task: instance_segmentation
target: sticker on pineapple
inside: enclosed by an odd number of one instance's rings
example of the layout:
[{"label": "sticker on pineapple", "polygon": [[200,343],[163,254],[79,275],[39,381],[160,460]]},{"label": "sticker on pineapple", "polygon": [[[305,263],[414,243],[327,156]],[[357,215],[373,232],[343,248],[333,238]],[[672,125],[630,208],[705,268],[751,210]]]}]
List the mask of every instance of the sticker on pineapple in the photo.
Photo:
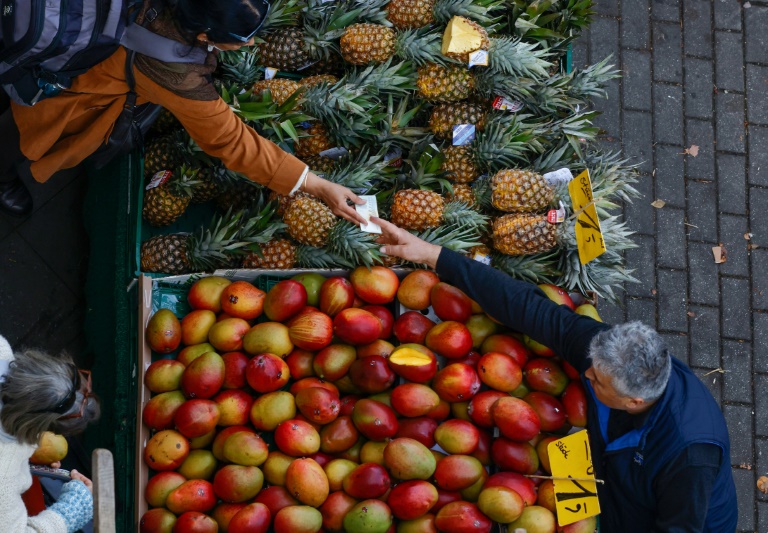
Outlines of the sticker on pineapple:
[{"label": "sticker on pineapple", "polygon": [[323,151],[319,153],[319,155],[333,159],[338,160],[348,155],[349,151],[344,147],[335,147]]},{"label": "sticker on pineapple", "polygon": [[363,204],[355,204],[355,208],[358,214],[359,214],[367,221],[367,225],[361,225],[361,230],[365,232],[372,233],[381,234],[382,231],[380,226],[370,221],[371,217],[378,217],[377,199],[375,195],[362,195],[359,197],[367,203]]},{"label": "sticker on pineapple", "polygon": [[492,108],[499,110],[511,112],[516,112],[522,109],[524,105],[521,101],[513,101],[508,99],[501,96],[496,96],[492,104]]},{"label": "sticker on pineapple", "polygon": [[265,70],[264,74],[264,78],[265,80],[269,80],[274,79],[278,72],[278,69],[270,67],[266,67]]},{"label": "sticker on pineapple", "polygon": [[489,56],[487,50],[477,50],[469,54],[469,60],[468,65],[469,67],[478,66],[487,66],[489,63]]},{"label": "sticker on pineapple", "polygon": [[297,124],[295,125],[298,127],[304,129],[309,129],[312,125],[311,123],[307,121],[304,121]]},{"label": "sticker on pineapple", "polygon": [[383,161],[390,167],[396,168],[401,166],[403,162],[402,156],[403,152],[401,148],[395,147],[384,156]]},{"label": "sticker on pineapple", "polygon": [[472,259],[474,260],[489,266],[491,265],[491,257],[487,254],[484,253],[480,251],[477,251],[473,254]]},{"label": "sticker on pineapple", "polygon": [[476,132],[475,124],[460,124],[453,126],[453,133],[452,142],[453,146],[464,146],[470,144],[474,140]]},{"label": "sticker on pineapple", "polygon": [[145,190],[150,190],[154,188],[158,187],[166,182],[172,175],[172,171],[166,170],[156,172],[148,184],[146,185]]},{"label": "sticker on pineapple", "polygon": [[555,187],[569,183],[573,178],[571,171],[567,168],[562,168],[545,174],[544,173],[543,177],[551,186]]},{"label": "sticker on pineapple", "polygon": [[547,222],[554,224],[559,224],[564,222],[566,213],[564,204],[560,200],[558,209],[552,209],[548,211],[547,216]]}]

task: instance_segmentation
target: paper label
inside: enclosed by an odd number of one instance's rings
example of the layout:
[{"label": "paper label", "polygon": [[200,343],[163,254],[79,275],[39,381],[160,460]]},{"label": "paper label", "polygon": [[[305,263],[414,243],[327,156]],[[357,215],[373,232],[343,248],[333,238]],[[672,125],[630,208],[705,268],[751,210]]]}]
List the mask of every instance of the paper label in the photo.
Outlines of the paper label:
[{"label": "paper label", "polygon": [[269,80],[274,79],[278,72],[278,69],[270,67],[266,67],[264,73],[264,78],[265,80]]},{"label": "paper label", "polygon": [[476,66],[487,66],[489,62],[488,51],[480,49],[482,50],[477,50],[469,54],[469,61],[468,63],[469,67]]},{"label": "paper label", "polygon": [[569,183],[568,187],[573,206],[574,213],[578,213],[575,226],[575,232],[580,260],[581,264],[586,264],[606,251],[606,247],[604,242],[596,209],[593,200],[593,193],[588,170],[585,170]]},{"label": "paper label", "polygon": [[587,431],[583,430],[552,442],[548,446],[548,452],[552,474],[554,478],[554,488],[556,508],[559,526],[564,526],[592,516],[600,514],[600,509]]},{"label": "paper label", "polygon": [[365,218],[368,223],[365,225],[361,225],[361,230],[365,232],[372,233],[381,234],[382,231],[380,226],[370,221],[371,217],[378,217],[377,199],[375,195],[362,195],[359,197],[367,203],[363,204],[355,204],[355,208],[358,214]]},{"label": "paper label", "polygon": [[172,172],[168,170],[165,170],[156,172],[148,184],[146,185],[145,190],[150,190],[159,186],[165,183],[172,176]]},{"label": "paper label", "polygon": [[548,211],[547,216],[547,222],[554,224],[559,224],[564,222],[566,213],[565,207],[562,201],[560,201],[558,209],[552,209]]},{"label": "paper label", "polygon": [[402,158],[403,150],[399,147],[395,146],[384,156],[383,161],[390,167],[394,167],[396,168],[401,166],[403,162]]},{"label": "paper label", "polygon": [[350,152],[344,147],[335,147],[323,151],[319,153],[319,155],[330,158],[336,160],[340,159],[346,156]]},{"label": "paper label", "polygon": [[460,124],[453,127],[453,138],[452,144],[455,146],[462,146],[470,144],[474,140],[476,132],[475,124]]},{"label": "paper label", "polygon": [[505,98],[501,96],[496,96],[493,101],[492,106],[494,109],[512,112],[516,112],[523,108],[523,103],[519,101],[513,101]]},{"label": "paper label", "polygon": [[568,183],[573,180],[573,176],[571,172],[568,168],[562,168],[545,174],[544,173],[543,177],[548,183],[554,187],[564,184]]}]

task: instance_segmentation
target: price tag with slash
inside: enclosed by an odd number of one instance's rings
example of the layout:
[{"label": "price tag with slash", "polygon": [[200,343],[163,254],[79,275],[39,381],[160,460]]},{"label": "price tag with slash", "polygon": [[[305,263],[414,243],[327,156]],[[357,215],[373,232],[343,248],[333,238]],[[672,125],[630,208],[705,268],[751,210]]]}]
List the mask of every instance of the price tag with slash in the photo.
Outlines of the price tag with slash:
[{"label": "price tag with slash", "polygon": [[576,215],[575,234],[581,264],[586,264],[605,252],[606,248],[600,226],[600,222],[593,199],[593,192],[588,170],[584,170],[575,178],[569,182],[568,187],[573,206],[573,210]]},{"label": "price tag with slash", "polygon": [[554,485],[555,501],[559,525],[564,526],[600,513],[600,507],[597,492],[597,484],[599,480],[595,479],[587,431],[583,430],[552,442],[548,446],[548,452]]}]

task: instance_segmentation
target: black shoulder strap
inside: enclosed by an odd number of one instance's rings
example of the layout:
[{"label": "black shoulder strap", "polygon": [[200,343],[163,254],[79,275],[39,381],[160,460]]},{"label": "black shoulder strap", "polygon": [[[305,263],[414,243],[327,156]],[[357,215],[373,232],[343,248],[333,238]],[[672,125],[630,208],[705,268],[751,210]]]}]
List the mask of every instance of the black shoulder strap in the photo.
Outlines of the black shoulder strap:
[{"label": "black shoulder strap", "polygon": [[127,26],[120,41],[121,45],[128,49],[164,62],[175,63],[190,63],[203,64],[207,56],[206,51],[199,47],[187,45],[161,36],[138,24],[134,23]]}]

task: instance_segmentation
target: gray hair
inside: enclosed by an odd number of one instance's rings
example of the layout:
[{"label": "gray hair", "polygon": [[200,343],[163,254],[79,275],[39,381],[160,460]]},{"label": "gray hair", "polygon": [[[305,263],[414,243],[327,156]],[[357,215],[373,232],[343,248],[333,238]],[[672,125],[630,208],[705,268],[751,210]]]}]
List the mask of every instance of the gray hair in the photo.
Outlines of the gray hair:
[{"label": "gray hair", "polygon": [[41,433],[50,431],[64,435],[72,435],[83,431],[90,422],[97,420],[100,415],[98,398],[88,395],[82,417],[61,419],[63,416],[79,413],[84,396],[82,391],[77,391],[73,405],[64,413],[58,413],[51,411],[71,394],[77,371],[72,359],[65,353],[56,358],[38,350],[26,350],[15,354],[15,359],[10,365],[1,388],[2,408],[0,412],[0,421],[4,430],[19,441],[28,444],[37,444]]},{"label": "gray hair", "polygon": [[590,343],[590,356],[593,366],[599,371],[612,377],[614,387],[619,394],[626,397],[640,398],[648,402],[657,400],[664,392],[671,372],[671,360],[666,345],[661,337],[656,331],[640,322],[636,321],[615,326],[595,336]]}]

